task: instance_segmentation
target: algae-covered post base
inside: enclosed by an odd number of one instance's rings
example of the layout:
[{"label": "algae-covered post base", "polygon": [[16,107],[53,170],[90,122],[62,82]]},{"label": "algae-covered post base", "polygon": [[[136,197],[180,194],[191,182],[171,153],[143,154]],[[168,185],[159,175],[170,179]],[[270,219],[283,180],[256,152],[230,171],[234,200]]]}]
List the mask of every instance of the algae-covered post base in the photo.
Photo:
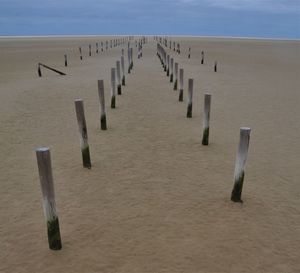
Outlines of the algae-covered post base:
[{"label": "algae-covered post base", "polygon": [[82,151],[83,167],[90,169],[91,169],[91,160],[90,155],[89,146],[88,144],[84,147],[83,147],[81,151]]},{"label": "algae-covered post base", "polygon": [[236,202],[244,203],[243,202],[241,198],[242,191],[244,178],[244,172],[242,172],[240,177],[234,182],[234,186],[231,195],[231,201]]},{"label": "algae-covered post base", "polygon": [[204,128],[203,133],[202,141],[202,145],[208,145],[209,143],[209,126],[208,128]]},{"label": "algae-covered post base", "polygon": [[180,89],[179,94],[179,101],[183,101],[183,89]]},{"label": "algae-covered post base", "polygon": [[177,90],[177,81],[178,83],[177,78],[174,83],[173,91],[174,89],[174,91]]},{"label": "algae-covered post base", "polygon": [[245,175],[244,171],[245,165],[247,158],[249,144],[250,136],[251,129],[247,127],[241,127],[240,130],[240,140],[236,159],[234,175],[234,186],[231,195],[231,200],[234,202],[242,202],[241,197],[243,186],[244,179]]},{"label": "algae-covered post base", "polygon": [[47,229],[49,249],[53,250],[60,250],[62,247],[60,231],[58,218],[56,210],[55,196],[51,162],[50,149],[46,147],[42,147],[37,149],[36,148],[36,153],[39,175],[41,188],[42,192],[43,200],[43,207],[44,213],[47,223]]},{"label": "algae-covered post base", "polygon": [[169,75],[169,69],[167,69],[167,78]]},{"label": "algae-covered post base", "polygon": [[116,97],[113,95],[112,94],[111,101],[111,107],[112,109],[116,108]]},{"label": "algae-covered post base", "polygon": [[101,115],[101,119],[100,117],[101,123],[101,130],[107,130],[107,128],[106,115]]},{"label": "algae-covered post base", "polygon": [[187,107],[187,118],[192,118],[192,103],[189,103]]},{"label": "algae-covered post base", "polygon": [[65,53],[64,58],[64,62],[66,68],[68,65],[67,59],[67,55]]},{"label": "algae-covered post base", "polygon": [[51,220],[48,220],[47,223],[47,229],[49,248],[52,250],[58,250],[62,249],[61,236],[60,234],[59,221],[57,217],[56,217]]},{"label": "algae-covered post base", "polygon": [[170,77],[170,82],[173,82],[173,74],[171,74]]},{"label": "algae-covered post base", "polygon": [[122,85],[125,86],[125,76],[123,76],[122,79]]},{"label": "algae-covered post base", "polygon": [[117,87],[117,91],[118,95],[121,95],[122,94],[121,85],[120,83]]}]

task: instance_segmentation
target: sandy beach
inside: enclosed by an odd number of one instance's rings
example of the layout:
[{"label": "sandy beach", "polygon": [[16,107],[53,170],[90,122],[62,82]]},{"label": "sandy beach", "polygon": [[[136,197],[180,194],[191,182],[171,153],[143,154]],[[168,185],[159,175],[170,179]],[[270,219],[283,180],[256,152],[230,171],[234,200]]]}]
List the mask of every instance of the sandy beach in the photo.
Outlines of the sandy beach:
[{"label": "sandy beach", "polygon": [[[116,109],[110,109],[110,70],[120,58],[122,45],[103,52],[95,53],[95,45],[108,38],[96,37],[0,38],[0,151],[2,155],[0,167],[0,272],[63,273],[103,272],[116,273],[300,273],[300,170],[299,166],[300,158],[300,41],[180,37],[171,38],[181,43],[181,55],[167,49],[184,70],[184,101],[180,102],[156,55],[156,43],[151,36],[144,46],[142,59],[137,59],[137,49],[134,44],[134,67],[132,73],[126,75],[126,84],[117,98]],[[61,251],[49,251],[35,151],[40,146],[50,147],[51,152],[57,207],[59,217],[63,247]],[[230,195],[233,185],[233,173],[241,125],[252,128],[242,197],[244,204],[230,202]],[[92,170],[83,169],[74,103],[77,98],[83,98],[91,153]],[[212,94],[210,146],[201,145],[204,93]],[[98,79],[104,79],[108,130],[100,131],[100,117],[97,84]],[[190,77],[194,79],[193,119],[186,119],[187,93],[187,82]],[[64,77],[42,68],[43,77],[39,78],[37,72],[38,61],[65,72]],[[205,51],[205,64],[200,65],[201,51]],[[79,59],[78,46],[83,47],[83,61]],[[64,68],[64,54],[68,55],[69,66]],[[218,73],[213,72],[214,61],[218,61]],[[88,56],[88,44],[92,44],[92,57]],[[186,57],[191,46],[191,60]]]}]

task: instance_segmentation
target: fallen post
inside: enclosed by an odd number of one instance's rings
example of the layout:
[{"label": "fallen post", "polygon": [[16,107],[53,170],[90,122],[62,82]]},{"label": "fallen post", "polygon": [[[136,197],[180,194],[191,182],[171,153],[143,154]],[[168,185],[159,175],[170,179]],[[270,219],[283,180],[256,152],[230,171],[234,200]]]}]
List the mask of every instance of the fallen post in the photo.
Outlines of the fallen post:
[{"label": "fallen post", "polygon": [[37,65],[42,66],[43,66],[43,67],[55,72],[61,75],[66,75],[66,74],[56,69],[50,67],[44,64],[40,63]]}]

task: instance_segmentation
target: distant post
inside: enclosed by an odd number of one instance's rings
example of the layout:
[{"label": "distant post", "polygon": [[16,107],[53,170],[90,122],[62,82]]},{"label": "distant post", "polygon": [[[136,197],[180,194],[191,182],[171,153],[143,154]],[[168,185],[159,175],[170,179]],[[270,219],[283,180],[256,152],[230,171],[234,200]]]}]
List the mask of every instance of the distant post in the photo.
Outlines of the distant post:
[{"label": "distant post", "polygon": [[91,45],[89,45],[89,56],[91,56]]},{"label": "distant post", "polygon": [[234,175],[234,186],[231,195],[231,200],[234,202],[242,202],[241,197],[243,185],[244,177],[244,170],[247,157],[249,144],[250,136],[251,129],[247,127],[241,127],[240,130],[240,139],[237,156],[236,159]]},{"label": "distant post", "polygon": [[202,51],[201,54],[201,64],[204,64],[204,51]]},{"label": "distant post", "polygon": [[115,68],[111,68],[111,109],[116,108],[116,82],[115,80],[116,76],[116,72]]},{"label": "distant post", "polygon": [[96,43],[96,52],[98,55],[99,52],[98,43]]},{"label": "distant post", "polygon": [[42,77],[41,68],[40,69],[40,64],[38,64],[38,76],[41,77]]},{"label": "distant post", "polygon": [[68,65],[67,59],[67,55],[65,53],[64,58],[64,62],[66,68]]},{"label": "distant post", "polygon": [[173,82],[173,72],[174,60],[175,59],[171,58],[170,65],[170,82]]},{"label": "distant post", "polygon": [[80,60],[84,59],[82,57],[82,49],[83,48],[79,47],[80,59]]},{"label": "distant post", "polygon": [[130,74],[131,66],[131,58],[130,54],[131,56],[131,51],[129,47],[128,48],[127,52],[128,58],[128,74]]},{"label": "distant post", "polygon": [[121,95],[122,94],[121,87],[121,75],[120,66],[120,62],[119,59],[116,63],[117,84],[117,89],[118,95]]},{"label": "distant post", "polygon": [[80,141],[82,156],[83,163],[83,167],[90,169],[91,167],[91,163],[89,147],[88,140],[87,129],[84,111],[84,107],[83,102],[81,99],[76,99],[75,102],[75,107],[78,125],[80,137]]},{"label": "distant post", "polygon": [[174,81],[174,86],[173,90],[177,90],[178,76],[178,64],[179,63],[175,62],[174,77],[175,78]]},{"label": "distant post", "polygon": [[102,80],[98,80],[98,91],[100,106],[100,114],[101,130],[107,130],[106,113],[105,108],[105,104],[104,87],[104,81]]},{"label": "distant post", "polygon": [[50,149],[46,147],[36,149],[36,154],[39,174],[41,189],[42,190],[44,215],[46,219],[47,223],[47,229],[49,249],[53,250],[60,250],[62,247],[58,216],[56,210],[55,196],[53,179],[51,162]]},{"label": "distant post", "polygon": [[192,118],[192,112],[193,96],[193,79],[189,79],[188,82],[188,97],[187,114],[187,118]]},{"label": "distant post", "polygon": [[214,68],[214,72],[217,72],[217,61],[215,61]]},{"label": "distant post", "polygon": [[169,76],[170,66],[169,68],[170,64],[170,55],[167,55],[167,76]]},{"label": "distant post", "polygon": [[125,66],[124,59],[124,55],[122,55],[121,58],[121,62],[122,76],[122,85],[125,86]]},{"label": "distant post", "polygon": [[181,68],[179,71],[179,101],[183,101],[183,84],[184,74],[184,70]]},{"label": "distant post", "polygon": [[191,56],[190,52],[191,54],[191,48],[189,47],[188,59],[190,59],[190,54]]},{"label": "distant post", "polygon": [[209,141],[209,127],[210,115],[211,99],[211,95],[209,94],[205,94],[204,97],[204,111],[203,126],[203,130],[202,145],[208,145]]}]

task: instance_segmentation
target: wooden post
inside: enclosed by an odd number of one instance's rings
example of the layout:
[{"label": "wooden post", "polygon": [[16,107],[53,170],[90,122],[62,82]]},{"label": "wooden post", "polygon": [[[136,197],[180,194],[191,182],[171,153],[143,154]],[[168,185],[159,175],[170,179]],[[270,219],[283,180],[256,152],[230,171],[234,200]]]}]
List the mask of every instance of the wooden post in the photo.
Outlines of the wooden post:
[{"label": "wooden post", "polygon": [[171,58],[170,65],[170,82],[173,82],[173,70],[174,60],[175,59]]},{"label": "wooden post", "polygon": [[131,51],[129,47],[128,48],[127,52],[128,58],[128,74],[130,74],[131,66],[131,55],[130,57]]},{"label": "wooden post", "polygon": [[175,62],[174,76],[175,76],[174,82],[174,86],[173,90],[177,90],[178,78],[178,64],[179,63]]},{"label": "wooden post", "polygon": [[82,49],[83,48],[79,47],[80,59],[80,60],[84,59],[82,57]]},{"label": "wooden post", "polygon": [[121,62],[122,76],[122,85],[125,86],[125,66],[124,59],[124,55],[122,55],[121,58]]},{"label": "wooden post", "polygon": [[89,45],[89,56],[91,56],[91,45]]},{"label": "wooden post", "polygon": [[201,64],[204,64],[204,51],[202,51],[201,54]]},{"label": "wooden post", "polygon": [[179,71],[179,101],[183,101],[183,82],[184,74],[184,70],[181,68]]},{"label": "wooden post", "polygon": [[211,95],[209,94],[205,94],[204,97],[204,111],[203,126],[203,130],[202,145],[208,145],[209,141],[209,127],[210,115],[211,99]]},{"label": "wooden post", "polygon": [[236,159],[234,175],[234,186],[231,195],[231,200],[234,202],[242,202],[241,197],[243,185],[244,177],[244,169],[247,157],[249,144],[250,136],[251,129],[247,127],[241,127],[240,130],[240,139],[237,156]]},{"label": "wooden post", "polygon": [[65,73],[53,68],[41,63],[38,64],[40,69],[40,66],[44,66],[43,67],[55,72],[61,75],[67,75]]},{"label": "wooden post", "polygon": [[107,130],[106,113],[105,108],[105,104],[104,87],[104,81],[102,80],[98,80],[98,91],[100,106],[100,116],[101,126],[101,130]]},{"label": "wooden post", "polygon": [[103,52],[103,41],[101,41],[101,52]]},{"label": "wooden post", "polygon": [[188,59],[190,59],[190,55],[191,49],[189,46],[189,50]]},{"label": "wooden post", "polygon": [[46,147],[36,149],[36,154],[39,174],[41,189],[42,190],[44,215],[46,219],[47,223],[47,229],[49,249],[53,250],[60,250],[62,247],[58,216],[56,210],[55,196],[53,180],[52,169],[51,162],[50,149]]},{"label": "wooden post", "polygon": [[121,87],[121,75],[120,66],[120,62],[119,59],[116,63],[117,84],[117,89],[118,95],[121,95],[122,94]]},{"label": "wooden post", "polygon": [[170,57],[171,56],[167,55],[167,76],[169,76],[169,71],[170,61]]},{"label": "wooden post", "polygon": [[98,43],[96,43],[96,52],[98,55],[99,52]]},{"label": "wooden post", "polygon": [[40,64],[38,64],[38,76],[41,77],[42,77],[41,71]]},{"label": "wooden post", "polygon": [[214,72],[217,72],[217,61],[215,61],[214,68]]},{"label": "wooden post", "polygon": [[115,68],[111,68],[111,108],[116,108],[116,83],[115,79],[116,77],[116,73]]},{"label": "wooden post", "polygon": [[75,102],[75,107],[78,125],[80,137],[80,141],[82,156],[83,163],[83,167],[90,169],[91,167],[91,162],[89,148],[87,130],[86,122],[85,118],[83,101],[80,99],[76,99]]},{"label": "wooden post", "polygon": [[67,55],[65,53],[64,58],[64,62],[66,68],[68,65],[67,59]]},{"label": "wooden post", "polygon": [[132,70],[133,68],[133,48],[131,48],[130,51],[131,67]]},{"label": "wooden post", "polygon": [[192,118],[192,112],[193,96],[193,79],[189,79],[188,82],[188,97],[187,114],[187,118]]}]

